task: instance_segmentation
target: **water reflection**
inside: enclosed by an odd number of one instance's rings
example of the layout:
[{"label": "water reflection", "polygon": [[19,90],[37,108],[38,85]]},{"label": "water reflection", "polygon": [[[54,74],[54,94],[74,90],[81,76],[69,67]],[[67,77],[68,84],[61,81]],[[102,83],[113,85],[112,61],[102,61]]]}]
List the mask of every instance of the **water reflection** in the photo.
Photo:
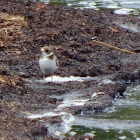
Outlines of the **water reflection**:
[{"label": "water reflection", "polygon": [[134,1],[130,0],[33,0],[35,1],[39,1],[43,2],[47,4],[51,4],[62,5],[69,6],[77,8],[89,8],[97,10],[109,9],[113,11],[114,13],[119,14],[130,14],[138,16],[140,16],[140,1],[138,0],[132,0]]}]

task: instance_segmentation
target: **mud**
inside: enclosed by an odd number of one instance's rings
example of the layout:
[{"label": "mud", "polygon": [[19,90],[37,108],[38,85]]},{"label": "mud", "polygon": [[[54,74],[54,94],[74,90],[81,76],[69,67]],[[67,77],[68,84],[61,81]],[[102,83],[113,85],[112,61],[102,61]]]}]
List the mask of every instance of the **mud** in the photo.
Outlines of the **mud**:
[{"label": "mud", "polygon": [[[47,112],[57,109],[56,112],[61,112],[57,107],[63,103],[67,99],[63,96],[68,94],[75,97],[76,100],[85,99],[88,101],[80,106],[73,105],[62,109],[64,111],[76,116],[81,115],[81,112],[85,114],[90,111],[95,113],[104,109],[107,107],[112,106],[112,102],[116,95],[122,95],[128,85],[136,82],[139,83],[140,75],[140,69],[139,65],[140,61],[139,57],[140,47],[140,31],[136,32],[128,29],[123,28],[117,23],[126,24],[132,24],[138,27],[140,27],[140,20],[131,16],[116,15],[108,11],[81,10],[67,7],[47,5],[39,3],[0,0],[0,62],[0,116],[0,137],[7,140],[12,139],[59,139],[58,137],[54,137],[49,131],[47,124],[55,124],[63,122],[61,116],[44,117],[41,122],[39,118],[35,119],[29,119],[28,116],[32,114]],[[39,82],[42,78],[42,74],[38,66],[38,59],[40,55],[40,48],[45,45],[50,46],[59,59],[60,67],[55,73],[55,75],[63,76],[79,76],[84,77],[89,76],[94,78],[80,82],[78,81],[73,81],[61,83],[45,82]],[[129,53],[116,49],[110,48],[109,46],[94,42],[93,38],[97,40],[129,51],[134,53]],[[64,139],[83,139],[72,136]],[[93,95],[97,95],[94,99]]]}]

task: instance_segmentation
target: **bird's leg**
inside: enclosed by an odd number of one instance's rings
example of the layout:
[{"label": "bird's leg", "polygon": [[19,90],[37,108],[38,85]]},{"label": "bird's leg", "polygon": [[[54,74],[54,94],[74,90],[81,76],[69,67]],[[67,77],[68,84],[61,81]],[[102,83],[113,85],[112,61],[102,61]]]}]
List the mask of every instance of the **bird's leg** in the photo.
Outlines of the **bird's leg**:
[{"label": "bird's leg", "polygon": [[45,72],[44,74],[43,72],[43,80],[45,80],[46,76]]},{"label": "bird's leg", "polygon": [[45,75],[43,73],[43,81],[45,79]]}]

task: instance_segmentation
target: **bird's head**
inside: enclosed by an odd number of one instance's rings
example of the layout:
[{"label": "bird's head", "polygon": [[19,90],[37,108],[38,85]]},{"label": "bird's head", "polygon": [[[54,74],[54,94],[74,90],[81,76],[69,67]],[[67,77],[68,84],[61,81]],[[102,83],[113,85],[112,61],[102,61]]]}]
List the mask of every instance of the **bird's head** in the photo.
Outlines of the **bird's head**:
[{"label": "bird's head", "polygon": [[53,53],[50,47],[46,46],[45,45],[42,49],[41,47],[41,51],[44,55],[48,55],[48,56],[53,54]]}]

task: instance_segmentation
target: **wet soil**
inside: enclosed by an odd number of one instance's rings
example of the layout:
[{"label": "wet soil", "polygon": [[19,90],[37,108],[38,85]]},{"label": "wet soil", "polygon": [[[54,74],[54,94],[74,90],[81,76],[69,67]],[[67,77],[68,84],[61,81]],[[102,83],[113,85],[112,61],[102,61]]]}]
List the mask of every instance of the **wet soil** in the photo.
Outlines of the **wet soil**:
[{"label": "wet soil", "polygon": [[[53,97],[53,95],[61,96],[67,94],[78,95],[78,98],[85,98],[91,99],[83,106],[65,108],[64,111],[68,112],[74,115],[77,115],[84,111],[96,110],[95,111],[106,109],[105,108],[112,105],[112,101],[118,93],[122,96],[128,84],[133,83],[137,81],[139,84],[140,74],[140,69],[139,65],[140,61],[139,57],[140,47],[140,32],[135,32],[121,27],[114,23],[130,23],[140,27],[140,20],[134,17],[125,15],[116,15],[108,11],[100,11],[75,9],[67,7],[47,5],[39,3],[0,0],[0,62],[0,116],[1,120],[0,124],[0,137],[4,139],[55,139],[48,131],[43,122],[54,123],[61,121],[60,117],[47,117],[40,121],[36,119],[31,120],[26,117],[33,113],[38,113],[42,111],[55,109],[64,99]],[[38,59],[40,55],[40,48],[45,45],[47,45],[51,47],[58,58],[60,63],[60,68],[55,73],[55,75],[64,76],[79,76],[84,77],[89,76],[97,78],[92,80],[88,80],[81,82],[76,81],[72,82],[59,83],[47,82],[48,83],[34,82],[42,79],[42,74],[38,65]],[[112,45],[130,51],[130,53],[122,50],[114,49],[106,45],[100,43],[94,42],[93,38],[98,41]],[[103,92],[104,94],[99,95],[95,98],[91,98],[93,93]],[[66,139],[83,139],[72,136]],[[101,82],[105,80],[110,80],[114,82]]]}]

